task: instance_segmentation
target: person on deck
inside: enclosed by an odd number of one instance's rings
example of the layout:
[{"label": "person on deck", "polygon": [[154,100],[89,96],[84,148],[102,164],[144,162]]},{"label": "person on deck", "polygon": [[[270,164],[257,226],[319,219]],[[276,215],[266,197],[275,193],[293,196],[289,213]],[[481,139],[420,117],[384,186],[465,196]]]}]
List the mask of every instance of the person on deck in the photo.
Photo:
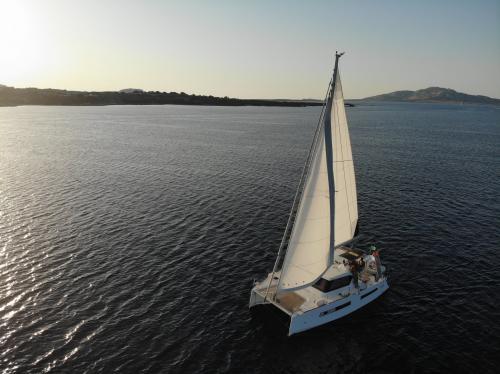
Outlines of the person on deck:
[{"label": "person on deck", "polygon": [[370,248],[372,252],[372,256],[373,256],[375,260],[376,269],[377,271],[376,278],[377,282],[379,278],[380,278],[382,270],[381,269],[381,264],[380,259],[379,252],[373,244]]},{"label": "person on deck", "polygon": [[350,270],[352,273],[354,284],[355,288],[359,290],[358,277],[358,266],[356,262],[357,261],[353,261],[351,262],[350,263]]}]

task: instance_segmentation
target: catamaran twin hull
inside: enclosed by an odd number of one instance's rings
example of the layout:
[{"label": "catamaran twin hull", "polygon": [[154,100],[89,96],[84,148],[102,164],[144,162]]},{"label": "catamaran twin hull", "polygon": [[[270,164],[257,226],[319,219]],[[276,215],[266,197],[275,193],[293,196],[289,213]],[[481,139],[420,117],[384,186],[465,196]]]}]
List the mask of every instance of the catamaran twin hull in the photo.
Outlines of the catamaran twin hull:
[{"label": "catamaran twin hull", "polygon": [[[364,292],[324,306],[304,312],[301,311],[292,313],[274,301],[267,300],[266,303],[271,304],[278,308],[289,316],[290,321],[288,331],[289,336],[332,322],[345,316],[359,309],[379,297],[389,288],[386,280],[384,279],[379,286],[372,289],[368,289]],[[263,299],[262,293],[253,290],[251,298],[251,306],[259,305],[259,301]]]},{"label": "catamaran twin hull", "polygon": [[[251,292],[249,308],[259,305],[269,305],[278,309],[289,317],[288,336],[296,334],[333,321],[343,317],[357,310],[381,296],[389,287],[384,266],[377,269],[377,259],[370,255],[360,255],[361,251],[348,248],[342,248],[333,266],[313,285],[299,290],[276,293],[280,273],[271,274],[264,280],[255,284]],[[353,274],[341,255],[354,252],[358,253],[358,257],[362,257],[365,264],[363,268]]]}]

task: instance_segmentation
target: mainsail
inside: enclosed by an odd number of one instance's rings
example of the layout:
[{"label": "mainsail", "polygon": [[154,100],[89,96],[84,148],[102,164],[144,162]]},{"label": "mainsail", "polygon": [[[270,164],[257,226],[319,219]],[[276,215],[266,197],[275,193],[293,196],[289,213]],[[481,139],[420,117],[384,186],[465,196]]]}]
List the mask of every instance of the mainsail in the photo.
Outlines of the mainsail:
[{"label": "mainsail", "polygon": [[332,265],[335,246],[351,240],[355,234],[358,217],[356,188],[350,139],[348,129],[341,83],[338,68],[338,59],[341,55],[337,55],[333,80],[327,100],[323,118],[315,144],[303,189],[282,267],[279,283],[279,291],[302,288],[312,284]]}]

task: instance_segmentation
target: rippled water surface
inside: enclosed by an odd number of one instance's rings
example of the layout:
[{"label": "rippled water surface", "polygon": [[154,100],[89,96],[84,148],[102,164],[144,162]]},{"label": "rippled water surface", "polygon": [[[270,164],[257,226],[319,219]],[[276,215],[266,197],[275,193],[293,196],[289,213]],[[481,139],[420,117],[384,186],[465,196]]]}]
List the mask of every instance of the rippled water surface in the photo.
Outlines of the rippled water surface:
[{"label": "rippled water surface", "polygon": [[307,373],[496,372],[500,348],[500,110],[494,108],[429,104],[371,104],[348,109],[358,185],[361,231],[366,235],[362,245],[377,242],[391,274],[389,291],[379,300],[340,321],[291,338],[247,309],[252,279],[262,277],[271,269],[320,108],[239,108],[178,106],[36,107],[0,108],[0,371],[4,373],[149,373],[164,372]]}]

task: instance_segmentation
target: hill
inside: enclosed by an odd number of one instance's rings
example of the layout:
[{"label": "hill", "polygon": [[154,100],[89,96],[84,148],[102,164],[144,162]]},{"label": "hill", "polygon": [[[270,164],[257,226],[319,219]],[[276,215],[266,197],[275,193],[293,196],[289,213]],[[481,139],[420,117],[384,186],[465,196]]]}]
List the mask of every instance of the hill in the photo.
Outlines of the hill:
[{"label": "hill", "polygon": [[397,91],[385,94],[369,97],[362,100],[379,101],[392,101],[415,102],[432,102],[455,103],[493,104],[496,105],[500,105],[500,99],[497,99],[480,95],[471,95],[459,92],[452,89],[437,87],[429,87],[429,88],[413,91],[406,90],[402,91]]},{"label": "hill", "polygon": [[146,92],[140,89],[126,89],[119,91],[99,92],[77,91],[71,91],[55,89],[21,88],[17,88],[0,85],[0,106],[39,105],[65,105],[74,106],[97,105],[155,105],[162,104],[195,105],[236,106],[277,106],[298,107],[322,105],[322,102],[295,100],[285,101],[275,100],[241,99],[225,97],[220,97],[172,92],[150,91]]}]

